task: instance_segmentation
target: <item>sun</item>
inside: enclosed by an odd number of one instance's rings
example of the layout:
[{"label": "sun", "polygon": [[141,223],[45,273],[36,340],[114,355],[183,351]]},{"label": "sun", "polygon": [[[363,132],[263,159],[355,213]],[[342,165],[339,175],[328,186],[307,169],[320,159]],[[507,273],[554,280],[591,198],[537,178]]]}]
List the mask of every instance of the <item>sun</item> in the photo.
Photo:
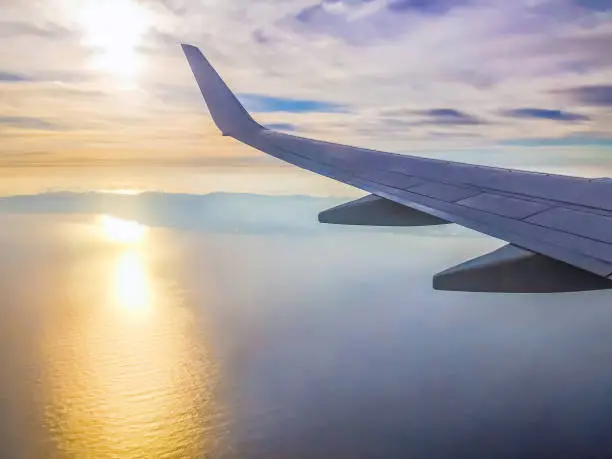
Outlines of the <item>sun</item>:
[{"label": "sun", "polygon": [[77,19],[83,31],[83,43],[97,52],[92,65],[100,70],[127,77],[135,76],[139,66],[139,57],[137,48],[151,24],[151,18],[147,10],[133,0],[91,0],[85,2],[83,6],[79,11]]},{"label": "sun", "polygon": [[142,240],[147,231],[147,227],[138,223],[138,222],[122,219],[108,215],[101,215],[98,220],[102,231],[109,240],[120,243],[135,243]]}]

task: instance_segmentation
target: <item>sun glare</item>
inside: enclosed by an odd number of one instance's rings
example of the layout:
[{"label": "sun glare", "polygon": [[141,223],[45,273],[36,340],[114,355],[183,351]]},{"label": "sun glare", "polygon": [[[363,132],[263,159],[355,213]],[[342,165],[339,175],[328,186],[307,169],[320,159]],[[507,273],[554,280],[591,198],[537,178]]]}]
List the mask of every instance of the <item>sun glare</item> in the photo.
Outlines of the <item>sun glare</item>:
[{"label": "sun glare", "polygon": [[78,20],[84,32],[84,44],[93,48],[98,52],[93,64],[98,69],[131,78],[137,71],[139,66],[139,59],[137,48],[150,25],[150,17],[147,11],[133,0],[91,0],[84,5],[80,12]]},{"label": "sun glare", "polygon": [[130,250],[122,254],[118,259],[115,272],[115,298],[118,304],[122,309],[133,310],[142,310],[149,304],[150,289],[143,259],[141,254],[136,251]]},{"label": "sun glare", "polygon": [[101,189],[103,190],[98,190],[99,193],[110,194],[133,196],[139,195],[144,193],[144,191],[143,190],[135,189]]},{"label": "sun glare", "polygon": [[114,242],[125,243],[134,243],[142,240],[147,230],[147,227],[136,222],[122,219],[107,215],[103,215],[99,217],[99,224],[105,236],[110,240]]}]

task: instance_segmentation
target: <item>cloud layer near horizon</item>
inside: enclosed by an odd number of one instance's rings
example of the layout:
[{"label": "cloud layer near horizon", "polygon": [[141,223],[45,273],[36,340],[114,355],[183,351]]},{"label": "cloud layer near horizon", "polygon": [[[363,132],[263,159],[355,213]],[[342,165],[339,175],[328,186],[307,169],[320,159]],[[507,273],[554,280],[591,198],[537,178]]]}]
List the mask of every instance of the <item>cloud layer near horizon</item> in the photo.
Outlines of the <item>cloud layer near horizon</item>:
[{"label": "cloud layer near horizon", "polygon": [[[7,164],[15,160],[16,154],[27,153],[51,162],[78,155],[86,162],[127,157],[131,161],[184,161],[203,156],[219,159],[241,157],[266,162],[260,155],[216,134],[178,45],[185,41],[201,46],[213,64],[264,125],[283,126],[304,135],[399,151],[463,151],[462,159],[469,161],[471,152],[504,147],[511,154],[511,145],[542,145],[610,151],[608,139],[612,138],[612,54],[608,51],[612,36],[612,7],[609,2],[588,0],[490,1],[466,0],[261,0],[256,2],[207,0],[111,0],[103,4],[89,0],[45,0],[37,2],[6,1],[0,23],[0,41],[5,51],[0,59],[0,133]],[[139,64],[134,76],[126,76],[116,63]]]}]

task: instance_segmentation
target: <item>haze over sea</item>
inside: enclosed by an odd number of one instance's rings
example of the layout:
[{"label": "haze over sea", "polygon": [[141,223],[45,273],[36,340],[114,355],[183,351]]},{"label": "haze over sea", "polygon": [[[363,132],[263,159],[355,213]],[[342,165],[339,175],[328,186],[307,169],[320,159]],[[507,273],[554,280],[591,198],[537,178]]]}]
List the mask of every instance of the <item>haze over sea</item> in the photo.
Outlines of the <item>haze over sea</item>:
[{"label": "haze over sea", "polygon": [[318,178],[300,172],[279,170],[273,178],[250,171],[248,194],[238,178],[221,193],[206,189],[221,173],[169,168],[165,178],[178,186],[194,186],[190,193],[142,192],[132,181],[99,183],[87,191],[85,183],[64,191],[39,192],[40,177],[28,186],[28,173],[11,177],[31,193],[0,198],[0,309],[0,458],[148,457],[223,458],[542,457],[603,457],[612,447],[607,434],[612,415],[609,392],[612,325],[608,292],[553,295],[496,295],[435,292],[431,287],[432,274],[502,244],[454,226],[431,229],[389,229],[338,227],[317,224],[316,213],[356,194],[337,184],[325,191]]}]

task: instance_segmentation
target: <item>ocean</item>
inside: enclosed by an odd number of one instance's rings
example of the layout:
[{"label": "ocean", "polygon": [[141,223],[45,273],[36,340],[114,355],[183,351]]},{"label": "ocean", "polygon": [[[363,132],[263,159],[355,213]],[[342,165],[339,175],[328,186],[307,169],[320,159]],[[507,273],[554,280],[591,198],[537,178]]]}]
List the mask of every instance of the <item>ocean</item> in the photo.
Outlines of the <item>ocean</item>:
[{"label": "ocean", "polygon": [[4,192],[0,205],[0,458],[359,458],[607,457],[612,451],[608,433],[611,420],[612,305],[609,292],[544,295],[501,295],[437,292],[430,287],[434,273],[499,247],[503,243],[454,226],[413,229],[357,228],[317,224],[316,213],[348,199],[307,182],[261,179],[250,194],[244,180],[234,180],[234,189],[183,189],[198,178],[192,173],[174,181],[177,188],[164,192],[129,181],[77,186],[31,184],[23,178],[21,192]]}]

